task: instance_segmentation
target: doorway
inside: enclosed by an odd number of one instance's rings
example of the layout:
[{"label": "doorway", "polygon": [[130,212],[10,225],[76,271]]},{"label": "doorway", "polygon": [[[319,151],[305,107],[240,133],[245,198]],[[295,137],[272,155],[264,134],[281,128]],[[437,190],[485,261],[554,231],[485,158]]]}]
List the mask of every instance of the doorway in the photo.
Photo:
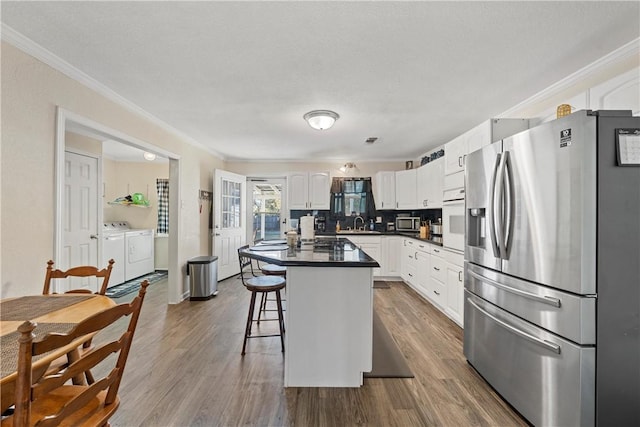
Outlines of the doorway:
[{"label": "doorway", "polygon": [[[54,244],[54,257],[62,260],[64,251],[64,234],[65,226],[64,222],[65,188],[64,182],[66,139],[67,132],[72,132],[90,137],[101,141],[110,140],[146,151],[169,159],[169,225],[171,232],[169,243],[168,288],[168,303],[179,303],[183,298],[183,279],[181,271],[181,259],[179,246],[181,217],[180,208],[180,156],[105,126],[79,115],[58,107],[57,112],[57,122],[55,148],[55,168],[56,174]],[[102,197],[97,196],[98,212],[102,211],[103,204]],[[92,265],[100,265],[99,258],[91,262]],[[98,233],[102,236],[101,228]]]},{"label": "doorway", "polygon": [[250,226],[248,241],[252,243],[261,240],[276,240],[284,238],[286,220],[286,216],[282,212],[287,212],[286,207],[286,197],[284,197],[285,179],[281,178],[250,178],[248,181],[251,212]]}]

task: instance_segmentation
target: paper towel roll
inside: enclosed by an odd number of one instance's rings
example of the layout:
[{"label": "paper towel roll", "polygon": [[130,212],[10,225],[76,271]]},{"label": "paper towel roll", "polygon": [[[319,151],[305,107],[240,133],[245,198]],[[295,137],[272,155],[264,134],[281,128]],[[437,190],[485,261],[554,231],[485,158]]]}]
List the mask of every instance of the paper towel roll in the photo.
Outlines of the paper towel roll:
[{"label": "paper towel roll", "polygon": [[314,216],[302,216],[300,220],[301,240],[313,240],[315,236],[314,229]]}]

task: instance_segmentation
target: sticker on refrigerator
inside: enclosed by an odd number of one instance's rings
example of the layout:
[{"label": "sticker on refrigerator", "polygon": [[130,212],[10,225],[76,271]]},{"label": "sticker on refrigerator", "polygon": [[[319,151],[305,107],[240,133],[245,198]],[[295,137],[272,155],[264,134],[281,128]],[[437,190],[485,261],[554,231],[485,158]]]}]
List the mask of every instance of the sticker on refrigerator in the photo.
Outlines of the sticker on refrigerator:
[{"label": "sticker on refrigerator", "polygon": [[563,130],[560,133],[560,148],[566,147],[571,145],[571,128]]}]

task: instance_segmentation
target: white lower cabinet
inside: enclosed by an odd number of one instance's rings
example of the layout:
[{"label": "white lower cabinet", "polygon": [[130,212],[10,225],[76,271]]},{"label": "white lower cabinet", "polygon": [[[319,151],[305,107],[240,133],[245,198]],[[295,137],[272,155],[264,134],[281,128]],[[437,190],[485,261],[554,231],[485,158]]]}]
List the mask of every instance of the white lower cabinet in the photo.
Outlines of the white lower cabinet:
[{"label": "white lower cabinet", "polygon": [[348,239],[368,255],[379,263],[381,267],[373,269],[373,276],[381,276],[381,271],[383,264],[381,250],[381,236],[359,236],[349,235]]},{"label": "white lower cabinet", "polygon": [[428,250],[418,248],[415,252],[415,256],[417,268],[417,279],[415,284],[414,289],[424,297],[428,297],[429,287],[430,259],[430,255]]},{"label": "white lower cabinet", "polygon": [[414,287],[417,279],[417,266],[415,258],[415,249],[417,245],[414,239],[406,238],[402,238],[401,257],[401,278],[410,285]]},{"label": "white lower cabinet", "polygon": [[428,296],[436,306],[442,310],[446,305],[447,294],[446,293],[447,290],[444,284],[446,277],[445,262],[442,256],[442,248],[431,247],[430,268],[430,275],[428,283]]},{"label": "white lower cabinet", "polygon": [[400,262],[401,277],[406,283],[428,301],[444,313],[460,326],[463,327],[463,299],[464,285],[463,268],[464,258],[461,253],[453,251],[415,239],[407,238],[402,238],[400,250],[401,255]]},{"label": "white lower cabinet", "polygon": [[463,326],[464,316],[464,256],[460,253],[455,252],[445,249],[444,253],[446,261],[446,302],[445,313],[460,326]]},{"label": "white lower cabinet", "polygon": [[400,263],[401,261],[401,256],[402,238],[398,236],[382,236],[381,243],[381,259],[382,259],[380,272],[380,276],[387,277],[397,277],[401,275]]}]

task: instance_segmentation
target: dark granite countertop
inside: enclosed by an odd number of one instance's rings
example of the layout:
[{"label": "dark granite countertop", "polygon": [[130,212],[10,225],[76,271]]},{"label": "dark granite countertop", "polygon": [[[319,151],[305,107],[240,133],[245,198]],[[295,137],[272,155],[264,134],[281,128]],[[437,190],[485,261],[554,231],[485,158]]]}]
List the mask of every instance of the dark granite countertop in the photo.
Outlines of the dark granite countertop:
[{"label": "dark granite countertop", "polygon": [[278,246],[271,246],[268,250],[256,249],[252,250],[251,247],[243,252],[250,257],[265,262],[286,266],[332,267],[367,267],[371,268],[381,266],[376,261],[361,250],[346,238],[341,238],[333,236],[317,237],[315,243],[300,245],[294,249],[283,245],[281,250]]}]

